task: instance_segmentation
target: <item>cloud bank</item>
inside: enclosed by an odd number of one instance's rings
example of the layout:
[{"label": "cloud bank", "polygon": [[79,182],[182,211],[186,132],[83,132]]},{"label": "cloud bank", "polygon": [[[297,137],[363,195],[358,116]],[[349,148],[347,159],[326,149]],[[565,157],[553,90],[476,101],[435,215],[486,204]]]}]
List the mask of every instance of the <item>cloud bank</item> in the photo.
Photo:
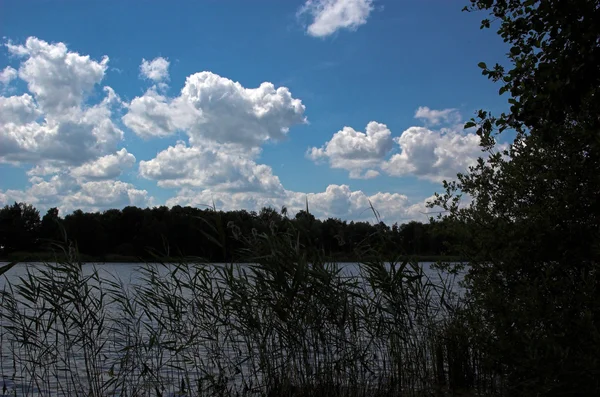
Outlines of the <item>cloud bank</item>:
[{"label": "cloud bank", "polygon": [[[311,210],[318,217],[372,220],[371,203],[387,222],[426,218],[424,200],[413,200],[403,194],[386,192],[366,193],[343,183],[332,183],[322,191],[298,192],[286,188],[271,166],[260,162],[264,144],[276,144],[290,138],[292,132],[308,122],[306,105],[287,88],[266,81],[251,87],[207,70],[188,75],[178,93],[168,96],[165,84],[170,80],[168,58],[142,59],[139,68],[140,76],[152,84],[144,93],[125,101],[111,87],[103,84],[109,65],[109,56],[96,59],[68,48],[64,43],[49,43],[31,36],[24,44],[6,43],[6,48],[19,62],[18,69],[7,65],[0,73],[0,83],[8,88],[18,79],[26,84],[26,90],[17,94],[0,96],[0,163],[26,168],[29,185],[21,190],[0,190],[0,205],[23,200],[41,208],[58,207],[66,213],[76,209],[99,210],[130,205],[203,205],[215,203],[219,208],[257,210],[265,206],[286,207],[293,211],[303,209],[307,199]],[[308,159],[332,168],[347,170],[350,178],[371,179],[383,175],[402,177],[410,176],[432,181],[450,178],[469,165],[480,155],[477,137],[453,127],[461,118],[455,109],[436,110],[421,106],[414,115],[426,125],[408,128],[397,136],[385,123],[369,121],[363,132],[344,125],[321,145],[309,148],[305,155]],[[372,1],[347,0],[307,1],[302,11],[315,18],[309,28],[309,35],[324,36],[343,28],[355,29],[366,21],[373,7]],[[133,137],[147,141],[159,138],[167,140],[154,157],[138,160],[135,146],[125,146]],[[170,197],[160,203],[147,191],[136,186],[143,181],[170,191]]]}]

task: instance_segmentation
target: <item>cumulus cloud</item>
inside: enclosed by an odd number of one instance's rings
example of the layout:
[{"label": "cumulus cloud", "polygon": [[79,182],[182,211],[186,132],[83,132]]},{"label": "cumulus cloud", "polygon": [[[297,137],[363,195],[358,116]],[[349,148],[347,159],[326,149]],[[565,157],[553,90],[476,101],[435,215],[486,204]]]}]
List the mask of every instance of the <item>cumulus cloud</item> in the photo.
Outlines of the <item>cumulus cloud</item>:
[{"label": "cumulus cloud", "polygon": [[148,179],[156,180],[161,187],[185,187],[208,188],[218,191],[240,192],[275,191],[283,189],[278,178],[273,175],[271,167],[254,162],[264,142],[282,140],[292,126],[305,122],[304,107],[299,99],[294,98],[286,87],[275,88],[272,83],[263,83],[257,88],[245,88],[239,83],[209,72],[201,72],[189,76],[179,96],[170,100],[151,89],[144,95],[133,100],[128,106],[128,112],[123,118],[123,122],[141,137],[166,136],[182,130],[188,135],[189,143],[180,142],[159,153],[154,159],[140,162],[140,175]]},{"label": "cumulus cloud", "polygon": [[457,110],[452,108],[448,109],[439,110],[431,109],[426,106],[421,106],[416,110],[415,114],[415,118],[423,120],[428,126],[436,126],[442,123],[451,124],[455,124],[460,122],[462,118],[460,114]]},{"label": "cumulus cloud", "polygon": [[153,81],[157,83],[163,81],[168,80],[169,76],[168,70],[170,63],[168,60],[162,57],[158,57],[150,61],[145,60],[147,59],[143,59],[140,68],[140,72],[141,76],[145,78]]},{"label": "cumulus cloud", "polygon": [[298,12],[298,16],[309,15],[311,21],[307,28],[307,33],[312,36],[317,37],[325,37],[330,35],[341,29],[355,30],[366,23],[369,16],[373,8],[373,0],[307,0]]},{"label": "cumulus cloud", "polygon": [[26,174],[32,177],[37,177],[56,174],[60,173],[63,169],[63,167],[53,165],[50,163],[43,163],[35,166],[28,170]]},{"label": "cumulus cloud", "polygon": [[[123,132],[112,122],[109,101],[104,101],[96,105],[86,108],[76,108],[64,114],[51,116],[43,113],[36,105],[28,94],[17,97],[0,97],[2,118],[0,122],[0,139],[3,143],[0,147],[0,162],[22,162],[35,164],[50,160],[68,165],[74,165],[83,163],[111,151],[115,150],[117,143],[123,139]],[[35,120],[45,116],[43,121]]]},{"label": "cumulus cloud", "polygon": [[401,176],[412,175],[435,182],[439,182],[444,179],[454,179],[457,173],[466,171],[468,167],[475,164],[477,158],[481,156],[480,139],[475,133],[463,133],[450,130],[435,131],[422,127],[411,127],[393,140],[400,146],[400,153],[395,154],[381,166],[387,173],[393,176]]},{"label": "cumulus cloud", "polygon": [[[158,181],[160,187],[178,187],[209,188],[218,192],[266,192],[283,194],[283,187],[268,165],[255,163],[261,144],[269,140],[278,141],[286,136],[291,126],[305,122],[304,105],[286,89],[266,82],[255,88],[245,88],[241,84],[209,72],[202,72],[189,76],[179,96],[172,98],[165,97],[154,85],[144,95],[124,104],[110,87],[104,87],[106,97],[95,105],[87,103],[87,99],[103,78],[107,67],[108,56],[99,61],[69,50],[64,43],[50,43],[31,37],[22,45],[7,43],[9,53],[21,58],[20,70],[6,69],[7,80],[17,75],[27,83],[28,92],[17,96],[0,96],[0,162],[28,164],[33,166],[28,172],[31,186],[25,190],[1,192],[3,200],[11,198],[42,205],[52,203],[68,208],[102,208],[109,205],[118,206],[148,201],[147,193],[115,179],[136,162],[135,156],[124,149],[118,150],[117,146],[125,135],[112,120],[114,106],[125,105],[127,111],[122,120],[127,127],[142,137],[166,136],[180,130],[188,134],[190,146],[181,142],[162,151],[153,159],[140,163],[140,176]],[[140,70],[143,76],[159,84],[168,78],[168,61],[161,57],[151,61],[143,60]]]},{"label": "cumulus cloud", "polygon": [[173,134],[177,131],[186,129],[201,123],[202,119],[202,111],[196,108],[188,102],[180,98],[171,100],[160,94],[154,89],[150,89],[142,96],[134,98],[127,106],[128,112],[123,116],[122,120],[124,124],[142,138],[165,137]]},{"label": "cumulus cloud", "polygon": [[57,174],[46,180],[40,177],[34,177],[30,179],[32,185],[24,193],[30,197],[26,202],[44,205],[45,204],[58,204],[79,188],[79,185],[75,179],[67,174]]},{"label": "cumulus cloud", "polygon": [[372,203],[382,220],[387,223],[404,222],[417,219],[423,221],[427,219],[425,201],[412,202],[404,195],[397,193],[377,193],[369,195],[359,190],[354,192],[348,185],[329,185],[324,192],[310,193],[303,193],[286,190],[277,194],[254,194],[243,192],[231,193],[219,192],[208,190],[197,191],[192,189],[182,189],[177,195],[166,201],[167,206],[181,205],[202,206],[210,205],[214,202],[217,208],[224,210],[233,210],[243,208],[257,211],[264,207],[280,208],[286,205],[291,215],[305,208],[307,199],[310,212],[319,218],[324,219],[330,217],[345,219],[361,220],[374,222],[376,219],[369,204]]},{"label": "cumulus cloud", "polygon": [[[457,173],[467,171],[469,166],[474,165],[479,157],[483,156],[480,146],[480,138],[474,133],[463,130],[460,124],[460,115],[455,109],[433,110],[427,107],[419,107],[415,113],[415,117],[425,120],[427,127],[410,127],[394,138],[386,125],[372,121],[367,126],[365,133],[358,132],[347,126],[333,135],[332,139],[319,148],[313,147],[306,152],[307,157],[316,162],[327,161],[332,168],[349,170],[349,178],[364,179],[375,178],[382,172],[395,177],[413,176],[434,182],[439,182],[445,179],[451,180],[456,178]],[[445,127],[434,129],[430,126],[444,124]],[[395,149],[394,142],[398,145]]]},{"label": "cumulus cloud", "polygon": [[17,77],[17,70],[9,66],[7,66],[1,71],[0,72],[0,83],[6,85],[10,83],[11,81]]},{"label": "cumulus cloud", "polygon": [[[348,185],[329,185],[324,192],[307,194],[310,209],[320,218],[331,217],[362,220],[375,221],[375,215],[372,211],[371,204],[381,219],[389,224],[396,222],[402,223],[407,221],[416,219],[423,220],[427,219],[425,201],[419,202],[411,202],[407,196],[399,193],[379,192],[369,195],[359,190],[353,192]],[[295,196],[300,195],[295,192]]]},{"label": "cumulus cloud", "polygon": [[239,83],[210,72],[200,72],[187,77],[185,84],[178,97],[170,99],[160,95],[150,89],[144,96],[135,98],[128,106],[129,110],[122,121],[137,134],[144,137],[169,135],[179,130],[184,130],[189,136],[191,145],[203,144],[205,140],[220,143],[235,143],[249,147],[258,146],[268,140],[278,141],[286,136],[291,126],[305,122],[305,108],[301,101],[292,97],[291,92],[285,87],[276,88],[272,83],[264,82],[257,88],[245,88]]},{"label": "cumulus cloud", "polygon": [[77,177],[92,179],[112,179],[116,178],[122,174],[124,170],[130,168],[136,163],[136,157],[124,148],[115,153],[101,157],[93,161],[84,164],[71,170],[71,174]]},{"label": "cumulus cloud", "polygon": [[153,159],[149,161],[141,161],[139,168],[141,177],[158,181],[158,185],[162,187],[193,187],[210,188],[216,191],[239,192],[275,192],[284,190],[278,177],[273,175],[271,167],[263,164],[258,164],[249,157],[248,153],[221,146],[207,147],[189,147],[183,142],[178,142],[176,146],[172,146],[161,152]]},{"label": "cumulus cloud", "polygon": [[304,112],[306,108],[299,99],[293,98],[288,88],[284,87],[275,88],[272,83],[264,82],[257,88],[245,88],[238,82],[233,81],[210,72],[201,72],[190,76],[186,79],[186,83],[181,92],[182,97],[202,111],[203,115],[203,122],[190,130],[190,139],[192,143],[208,139],[223,143],[238,143],[248,145],[258,145],[268,140],[273,140],[277,141],[283,139],[291,126],[305,122]]},{"label": "cumulus cloud", "polygon": [[[365,171],[361,176],[360,174],[355,178],[358,179],[371,179],[375,178],[380,175],[380,172],[372,169]],[[352,176],[352,171],[350,174],[351,178]]]},{"label": "cumulus cloud", "polygon": [[69,174],[58,174],[46,179],[35,177],[31,178],[32,185],[27,190],[14,190],[0,191],[0,205],[10,204],[16,201],[30,203],[42,210],[52,207],[57,207],[64,213],[68,213],[79,208],[85,211],[95,211],[113,208],[122,208],[128,205],[134,205],[144,207],[153,205],[153,199],[149,196],[147,191],[138,189],[131,184],[119,181],[94,181],[82,183]]},{"label": "cumulus cloud", "polygon": [[93,181],[82,184],[80,190],[69,196],[64,199],[65,204],[67,207],[75,209],[80,208],[102,209],[113,208],[122,208],[129,205],[141,207],[145,207],[152,204],[152,202],[146,190],[136,189],[132,184],[119,181]]},{"label": "cumulus cloud", "polygon": [[[393,142],[390,131],[386,125],[372,121],[367,125],[365,133],[357,131],[350,127],[346,127],[334,134],[331,140],[327,142],[320,148],[312,147],[307,152],[307,156],[314,161],[324,160],[327,159],[332,168],[345,169],[350,171],[350,178],[362,178],[367,179],[375,177],[379,175],[378,171],[368,168],[378,167],[381,162],[392,148]],[[363,174],[364,169],[368,170]]]},{"label": "cumulus cloud", "polygon": [[29,37],[23,45],[16,45],[9,42],[7,46],[10,53],[17,56],[28,58],[21,65],[18,73],[20,78],[26,82],[29,90],[34,96],[42,111],[52,115],[64,113],[68,109],[80,106],[86,97],[103,78],[106,70],[109,58],[106,56],[99,62],[92,59],[88,56],[69,51],[64,43],[49,43],[34,37]]},{"label": "cumulus cloud", "polygon": [[94,105],[85,104],[85,99],[102,79],[107,66],[108,56],[99,62],[93,60],[88,56],[69,51],[63,43],[50,44],[31,36],[23,45],[7,43],[8,51],[23,59],[19,68],[19,77],[27,83],[29,93],[11,97],[0,96],[0,162],[40,164],[50,162],[61,163],[68,166],[81,164],[116,150],[117,143],[123,139],[123,132],[111,121],[111,107],[121,101],[110,87],[104,87],[105,97],[101,102]]},{"label": "cumulus cloud", "polygon": [[43,114],[38,108],[31,95],[27,94],[24,94],[19,96],[14,96],[8,97],[0,96],[0,125],[5,125],[9,124],[22,125],[33,122]]},{"label": "cumulus cloud", "polygon": [[[329,185],[324,192],[308,194],[308,202],[316,213],[324,217],[361,218],[374,215],[368,213],[369,209],[369,197],[361,191],[351,191],[348,185]],[[399,205],[405,204],[407,200],[406,196],[395,193],[394,198],[399,201]]]},{"label": "cumulus cloud", "polygon": [[278,177],[273,174],[271,167],[263,164],[257,164],[255,160],[263,143],[267,141],[278,141],[284,138],[292,126],[305,122],[305,107],[299,99],[294,98],[286,87],[277,88],[267,81],[256,88],[245,88],[239,83],[210,72],[200,72],[187,77],[179,96],[169,98],[161,94],[153,87],[143,95],[135,98],[126,106],[128,110],[122,119],[125,125],[138,135],[145,138],[168,136],[180,131],[188,136],[189,145],[182,141],[162,151],[153,159],[140,162],[139,171],[142,177],[156,181],[159,187],[176,188],[189,187],[231,192],[283,191]]},{"label": "cumulus cloud", "polygon": [[111,87],[103,87],[104,93],[99,102],[92,103],[88,100],[102,81],[108,64],[108,56],[99,61],[70,50],[62,43],[49,43],[31,36],[23,45],[10,42],[6,45],[10,53],[21,59],[18,72],[6,67],[1,75],[14,78],[15,72],[27,85],[27,92],[11,96],[0,96],[0,163],[23,164],[32,166],[27,172],[30,186],[22,190],[12,190],[0,191],[0,202],[23,201],[36,205],[41,209],[56,206],[67,212],[77,208],[93,210],[130,205],[146,205],[152,201],[147,192],[136,188],[130,184],[115,180],[124,170],[133,166],[136,158],[125,149],[118,150],[117,145],[124,139],[124,133],[113,121],[113,108],[123,105],[120,99]]},{"label": "cumulus cloud", "polygon": [[285,138],[291,127],[306,122],[305,107],[299,99],[294,98],[287,87],[276,87],[271,83],[265,82],[254,88],[246,88],[239,83],[213,73],[204,71],[188,76],[178,96],[170,98],[162,94],[154,87],[141,96],[126,104],[127,112],[122,119],[126,126],[143,138],[164,137],[180,132],[188,136],[187,142],[181,141],[161,151],[152,159],[139,162],[139,174],[144,178],[156,181],[160,188],[178,188],[195,195],[203,191],[237,197],[248,196],[283,195],[285,190],[270,166],[257,163],[262,144],[269,141],[277,142]]},{"label": "cumulus cloud", "polygon": [[[146,206],[154,204],[147,191],[116,179],[137,162],[135,156],[119,145],[125,135],[113,120],[115,110],[122,106],[127,110],[121,121],[132,131],[143,138],[167,136],[181,132],[188,138],[158,152],[154,158],[139,162],[139,176],[156,181],[159,187],[178,189],[178,193],[166,204],[199,205],[215,202],[222,209],[259,209],[265,206],[287,206],[292,211],[303,209],[307,198],[312,212],[318,217],[375,220],[370,208],[371,202],[386,222],[398,222],[422,217],[423,203],[411,201],[400,193],[382,193],[368,194],[345,185],[330,185],[322,192],[301,193],[285,189],[271,167],[258,161],[263,143],[282,141],[293,126],[306,122],[305,107],[288,89],[265,82],[254,88],[246,88],[239,83],[210,72],[190,74],[177,97],[169,97],[159,88],[168,78],[168,60],[161,58],[142,62],[139,73],[156,84],[142,95],[124,104],[111,87],[104,87],[104,94],[99,102],[91,103],[107,69],[108,57],[97,60],[70,50],[62,43],[50,43],[31,37],[22,45],[7,43],[9,52],[22,60],[18,69],[4,68],[0,83],[19,77],[27,84],[27,92],[12,96],[0,96],[0,162],[31,165],[27,173],[30,185],[27,189],[0,191],[0,203],[26,201],[42,209],[57,205],[64,213],[79,208],[86,210],[101,210],[129,205]],[[346,169],[352,178],[374,178],[381,172],[399,176],[410,174],[435,181],[454,167],[461,168],[471,156],[472,136],[453,132],[409,129],[395,140],[386,125],[370,121],[363,133],[346,126],[322,146],[312,148],[306,153],[311,160],[328,162],[332,168]],[[324,25],[338,24],[338,28],[356,28],[360,23],[339,20],[354,20],[357,12],[366,8],[365,21],[372,7],[371,1],[329,1],[308,1],[306,11],[315,17],[313,30],[324,36]],[[421,108],[416,115],[432,124],[452,121],[452,113]],[[401,151],[388,159],[396,141]]]}]

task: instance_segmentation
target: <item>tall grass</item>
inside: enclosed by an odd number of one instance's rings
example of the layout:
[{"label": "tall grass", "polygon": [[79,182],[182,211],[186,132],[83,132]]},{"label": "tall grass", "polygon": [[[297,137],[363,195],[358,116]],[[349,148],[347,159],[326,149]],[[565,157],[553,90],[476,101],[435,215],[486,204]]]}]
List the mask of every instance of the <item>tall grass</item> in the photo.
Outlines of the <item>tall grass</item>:
[{"label": "tall grass", "polygon": [[[141,266],[132,285],[115,278],[101,277],[97,269],[86,269],[76,256],[27,271],[17,284],[8,283],[0,298],[3,395],[23,396],[302,396],[422,396],[448,393],[499,394],[497,374],[486,370],[485,359],[478,351],[463,299],[455,293],[452,277],[429,277],[417,262],[364,261],[353,273],[323,257],[318,249],[312,249],[299,230],[273,231],[240,237],[248,244],[243,254],[249,264],[204,264],[199,260]],[[222,229],[214,229],[224,245]]]}]

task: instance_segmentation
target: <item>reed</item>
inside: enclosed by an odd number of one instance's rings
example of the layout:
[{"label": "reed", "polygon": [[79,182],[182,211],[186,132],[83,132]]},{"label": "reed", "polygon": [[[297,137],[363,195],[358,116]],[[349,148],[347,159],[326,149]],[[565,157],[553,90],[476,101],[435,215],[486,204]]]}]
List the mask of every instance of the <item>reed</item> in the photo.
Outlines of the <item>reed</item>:
[{"label": "reed", "polygon": [[[98,269],[79,260],[75,250],[65,250],[55,261],[36,268],[30,267],[18,283],[7,283],[0,300],[3,394],[18,396],[410,396],[443,395],[450,393],[501,394],[498,375],[487,370],[484,354],[477,349],[476,334],[468,318],[468,302],[455,293],[454,276],[429,277],[417,262],[372,260],[360,262],[352,272],[323,256],[306,231],[290,227],[284,232],[272,229],[268,232],[236,237],[245,243],[234,264],[206,264],[200,259],[142,265],[137,270],[137,279],[130,283],[111,277],[101,277]],[[222,224],[213,219],[206,221],[214,227],[214,239],[226,249]],[[369,245],[356,254],[371,258],[378,248]]]}]

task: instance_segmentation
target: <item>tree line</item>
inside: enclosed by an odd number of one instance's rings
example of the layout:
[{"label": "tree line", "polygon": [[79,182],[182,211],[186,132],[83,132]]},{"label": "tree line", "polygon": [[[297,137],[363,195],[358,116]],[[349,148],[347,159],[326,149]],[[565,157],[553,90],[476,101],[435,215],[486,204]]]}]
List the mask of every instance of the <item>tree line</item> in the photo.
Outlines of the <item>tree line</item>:
[{"label": "tree line", "polygon": [[453,254],[448,249],[448,242],[451,238],[438,223],[432,224],[413,221],[402,224],[387,225],[383,222],[376,223],[347,221],[334,218],[320,220],[304,209],[290,216],[285,209],[264,208],[257,212],[244,210],[224,211],[177,206],[171,207],[138,208],[134,206],[97,212],[85,212],[79,209],[61,218],[58,208],[50,208],[43,217],[36,208],[26,203],[15,203],[0,209],[0,256],[5,258],[47,251],[55,244],[69,242],[81,254],[99,260],[107,260],[123,258],[147,260],[158,257],[162,258],[195,257],[216,262],[242,259],[241,250],[247,247],[242,237],[258,233],[298,233],[299,243],[318,249],[327,257],[339,260],[354,260],[360,247],[377,247],[377,254],[385,257],[410,256],[429,257]]}]

